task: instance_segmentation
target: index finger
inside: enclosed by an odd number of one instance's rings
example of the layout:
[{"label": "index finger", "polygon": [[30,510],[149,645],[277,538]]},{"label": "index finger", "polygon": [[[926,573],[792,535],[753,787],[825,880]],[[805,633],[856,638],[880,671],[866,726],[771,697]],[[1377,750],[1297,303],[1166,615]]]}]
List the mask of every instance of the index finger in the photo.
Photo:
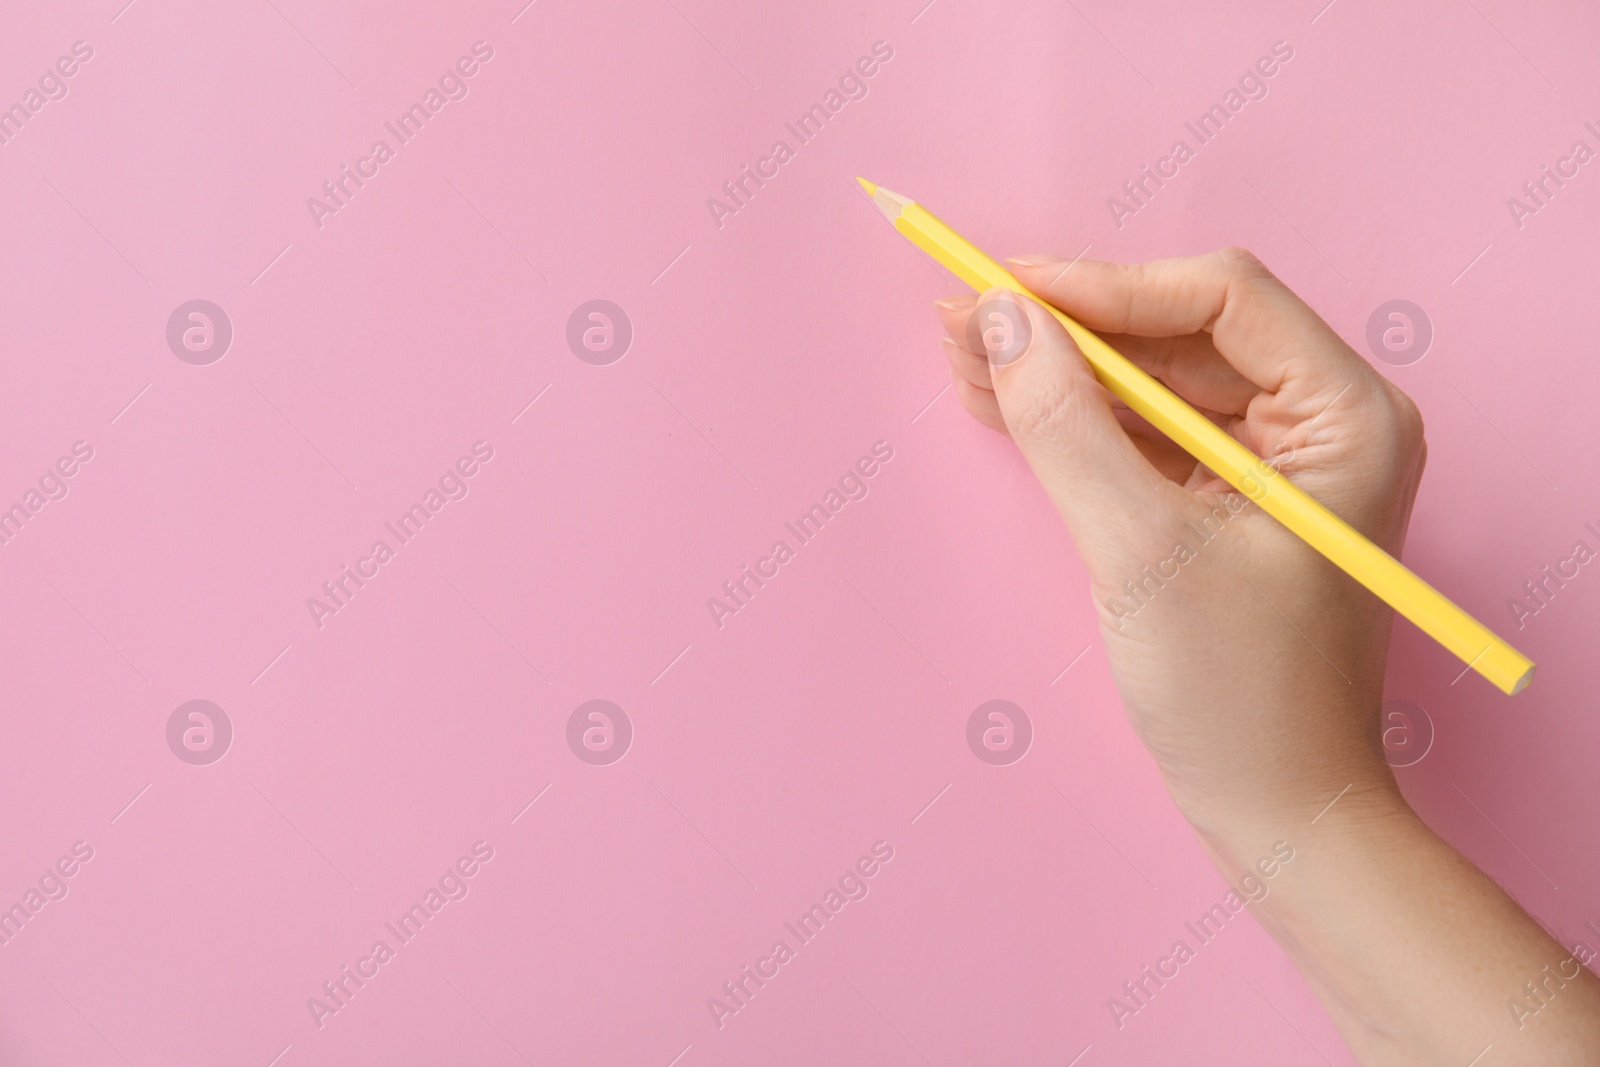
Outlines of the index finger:
[{"label": "index finger", "polygon": [[1371,372],[1370,367],[1312,310],[1247,250],[1229,247],[1206,255],[1127,264],[1081,259],[1075,262],[1042,255],[1010,260],[1019,282],[1095,332],[1166,337],[1210,331],[1216,350],[1243,375],[1260,388],[1276,393],[1290,380],[1299,379],[1312,386]]}]

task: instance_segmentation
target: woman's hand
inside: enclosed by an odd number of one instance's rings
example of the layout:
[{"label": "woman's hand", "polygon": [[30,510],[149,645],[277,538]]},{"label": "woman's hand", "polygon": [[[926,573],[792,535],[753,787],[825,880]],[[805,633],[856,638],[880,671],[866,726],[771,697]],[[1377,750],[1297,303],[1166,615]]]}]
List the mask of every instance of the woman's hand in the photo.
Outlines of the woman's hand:
[{"label": "woman's hand", "polygon": [[[1108,658],[1127,711],[1177,803],[1230,883],[1282,845],[1294,850],[1252,912],[1292,958],[1364,1065],[1600,1064],[1600,984],[1586,968],[1593,952],[1555,942],[1496,885],[1427,828],[1407,806],[1383,757],[1378,722],[1392,613],[1385,605],[1109,395],[1058,322],[1031,299],[995,289],[976,298],[940,302],[948,355],[962,403],[977,419],[1012,437],[1061,513],[1087,568]],[[1380,546],[1399,555],[1426,454],[1418,410],[1252,256],[1230,248],[1207,256],[1132,265],[1035,257],[1012,261],[1020,282],[1087,326]]]},{"label": "woman's hand", "polygon": [[[1208,838],[1270,811],[1275,818],[1318,809],[1347,785],[1386,803],[1396,788],[1381,752],[1378,716],[1392,613],[1385,605],[1105,391],[1061,325],[1030,299],[996,291],[941,305],[950,360],[962,402],[976,418],[1013,438],[1060,511],[1088,570],[1109,660],[1131,721],[1155,758],[1177,803]],[[1246,252],[1229,248],[1206,256],[1133,265],[1034,257],[1012,261],[1020,281],[1091,329],[1379,545],[1398,555],[1426,453],[1417,408],[1345,344],[1314,312]]]}]

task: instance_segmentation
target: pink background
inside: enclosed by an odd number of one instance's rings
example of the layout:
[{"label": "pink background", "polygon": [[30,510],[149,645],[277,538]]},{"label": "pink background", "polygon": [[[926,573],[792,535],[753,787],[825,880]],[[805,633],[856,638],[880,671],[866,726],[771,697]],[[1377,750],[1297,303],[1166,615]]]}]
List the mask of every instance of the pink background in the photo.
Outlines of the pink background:
[{"label": "pink background", "polygon": [[[5,743],[0,748],[0,907],[16,903],[79,840],[95,854],[0,952],[0,1061],[9,1064],[945,1064],[1351,1063],[1336,1033],[1285,958],[1249,918],[1234,922],[1120,1031],[1105,1004],[1226,893],[1121,718],[1071,545],[1017,454],[954,403],[929,300],[958,290],[881,221],[850,179],[858,172],[919,198],[997,254],[1044,251],[1133,260],[1243,244],[1259,253],[1361,350],[1372,310],[1399,297],[1423,307],[1436,335],[1420,362],[1383,368],[1425,411],[1432,452],[1405,559],[1541,663],[1534,688],[1509,702],[1406,624],[1397,627],[1388,695],[1426,708],[1437,737],[1401,781],[1427,818],[1569,940],[1600,919],[1600,865],[1592,851],[1600,576],[1587,568],[1519,632],[1506,602],[1600,521],[1593,298],[1600,178],[1589,165],[1519,230],[1505,202],[1600,120],[1599,15],[1576,3],[1175,3],[734,4],[720,0],[479,0],[431,7],[298,0],[75,2],[9,5],[0,20],[0,104],[10,105],[80,39],[94,56],[0,153],[5,331],[0,506],[10,507],[80,439],[94,455],[0,552]],[[895,452],[856,500],[720,630],[705,604],[880,439]],[[469,487],[320,629],[305,604],[480,439],[495,450]],[[1294,58],[1146,207],[1117,227],[1105,203],[1280,40]],[[868,887],[720,1030],[706,1004],[879,840],[895,850]],[[338,214],[312,222],[311,198],[480,39],[494,57]],[[495,853],[448,906],[319,1029],[306,1005],[478,840]],[[630,752],[609,767],[580,762],[564,738],[572,709],[600,697],[621,705],[635,730]],[[967,716],[995,697],[1025,708],[1036,736],[1020,763],[986,766],[966,747]],[[167,348],[167,317],[195,297],[221,305],[236,334],[219,362],[190,366]],[[225,759],[194,767],[167,747],[167,719],[189,699],[215,701],[235,730]],[[621,361],[594,367],[567,348],[568,316],[597,297],[622,306],[635,334]],[[880,40],[894,55],[808,145],[784,130]],[[782,138],[795,158],[719,228],[706,201]]]}]

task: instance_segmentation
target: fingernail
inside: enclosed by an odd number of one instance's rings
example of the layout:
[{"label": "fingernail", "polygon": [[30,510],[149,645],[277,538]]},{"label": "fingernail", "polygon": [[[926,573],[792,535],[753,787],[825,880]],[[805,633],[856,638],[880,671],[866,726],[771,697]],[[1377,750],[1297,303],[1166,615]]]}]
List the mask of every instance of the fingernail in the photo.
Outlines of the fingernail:
[{"label": "fingernail", "polygon": [[968,324],[968,338],[970,350],[986,352],[991,367],[1002,367],[1015,362],[1025,354],[1031,342],[1031,324],[1026,311],[1012,292],[1002,289],[993,289],[984,294]]},{"label": "fingernail", "polygon": [[934,301],[936,306],[952,312],[966,309],[972,306],[976,299],[976,294],[966,294],[960,296],[938,299]]},{"label": "fingernail", "polygon": [[1009,257],[1006,262],[1026,268],[1035,268],[1047,266],[1060,261],[1058,257],[1042,255],[1028,255],[1019,257]]}]

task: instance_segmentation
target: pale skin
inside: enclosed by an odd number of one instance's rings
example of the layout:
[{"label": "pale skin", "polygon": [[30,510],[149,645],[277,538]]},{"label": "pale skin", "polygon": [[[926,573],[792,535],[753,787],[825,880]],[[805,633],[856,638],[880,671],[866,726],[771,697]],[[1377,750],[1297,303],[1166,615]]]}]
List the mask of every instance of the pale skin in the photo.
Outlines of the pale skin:
[{"label": "pale skin", "polygon": [[[1455,1067],[1547,1066],[1600,1064],[1600,981],[1491,880],[1426,826],[1405,801],[1382,752],[1380,714],[1392,611],[1254,505],[1241,507],[1204,545],[1186,528],[1226,508],[1232,490],[1105,390],[1060,324],[1029,298],[995,290],[937,303],[960,403],[980,422],[1012,438],[1061,514],[1086,567],[1107,656],[1130,722],[1154,758],[1169,791],[1224,877],[1235,885],[1283,840],[1296,850],[1251,911],[1295,963],[1362,1065]],[[1427,453],[1418,409],[1248,252],[1226,249],[1204,256],[1129,265],[1040,255],[1009,261],[1020,282],[1089,327],[1386,550],[1399,556]],[[1177,542],[1200,546],[1157,586],[1144,570],[1173,557]],[[1030,335],[1017,355],[1018,331],[1004,332],[1023,315]]]}]

